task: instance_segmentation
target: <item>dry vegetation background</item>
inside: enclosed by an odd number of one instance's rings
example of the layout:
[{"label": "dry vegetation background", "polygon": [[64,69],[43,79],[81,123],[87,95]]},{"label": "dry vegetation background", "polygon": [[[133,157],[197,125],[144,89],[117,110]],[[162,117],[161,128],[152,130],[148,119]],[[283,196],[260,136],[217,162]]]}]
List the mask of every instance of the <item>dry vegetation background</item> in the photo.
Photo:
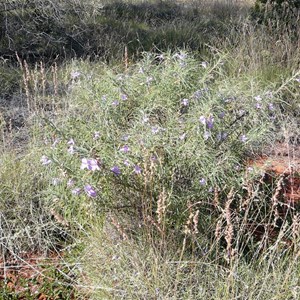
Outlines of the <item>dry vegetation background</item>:
[{"label": "dry vegetation background", "polygon": [[0,299],[296,299],[300,298],[299,226],[300,172],[299,128],[300,122],[300,41],[299,1],[204,1],[199,0],[183,1],[117,1],[93,0],[77,1],[18,0],[0,2],[0,250]]}]

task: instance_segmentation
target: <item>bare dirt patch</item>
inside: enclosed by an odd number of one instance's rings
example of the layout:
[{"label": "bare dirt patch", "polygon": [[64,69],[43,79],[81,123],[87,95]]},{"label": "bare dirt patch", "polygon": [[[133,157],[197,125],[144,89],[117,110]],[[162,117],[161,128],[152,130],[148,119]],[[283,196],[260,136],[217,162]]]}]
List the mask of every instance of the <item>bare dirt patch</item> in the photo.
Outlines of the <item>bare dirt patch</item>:
[{"label": "bare dirt patch", "polygon": [[300,144],[298,143],[290,144],[292,143],[277,143],[274,147],[268,154],[258,158],[250,162],[251,165],[260,169],[264,171],[266,175],[266,180],[274,180],[279,177],[283,177],[282,188],[281,192],[284,199],[287,203],[293,206],[300,206]]},{"label": "bare dirt patch", "polygon": [[46,255],[41,253],[26,252],[19,256],[12,256],[9,258],[0,260],[0,288],[5,291],[6,295],[9,297],[15,297],[18,299],[36,299],[40,300],[69,299],[75,299],[74,291],[71,285],[68,285],[59,274],[63,274],[63,256],[58,253],[51,253]]}]

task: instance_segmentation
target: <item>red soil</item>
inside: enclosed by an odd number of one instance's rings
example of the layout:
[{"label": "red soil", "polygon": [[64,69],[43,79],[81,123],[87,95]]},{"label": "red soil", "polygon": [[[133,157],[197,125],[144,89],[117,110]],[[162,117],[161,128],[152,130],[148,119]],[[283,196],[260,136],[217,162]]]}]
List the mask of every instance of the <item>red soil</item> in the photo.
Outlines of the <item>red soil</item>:
[{"label": "red soil", "polygon": [[[283,180],[276,198],[280,199],[281,203],[287,205],[279,205],[278,210],[279,218],[281,215],[284,219],[288,211],[293,214],[300,212],[300,145],[278,144],[274,148],[275,150],[271,151],[265,155],[259,157],[248,162],[249,166],[256,168],[262,171],[264,175],[263,182],[274,187],[274,193],[280,178],[284,179]],[[272,224],[252,224],[250,229],[256,241],[261,241],[266,238],[271,243],[276,241],[278,237],[280,229],[279,227]],[[282,238],[281,242],[284,242],[287,246],[291,246],[293,243],[290,238]]]},{"label": "red soil", "polygon": [[280,144],[276,144],[276,151],[273,150],[270,154],[258,158],[249,162],[249,165],[258,168],[262,170],[267,174],[271,175],[274,180],[280,176],[284,176],[284,184],[282,190],[283,196],[285,200],[288,204],[295,205],[300,205],[300,145],[295,146]]},{"label": "red soil", "polygon": [[[32,253],[28,252],[23,254],[22,256],[12,256],[4,260],[0,260],[0,289],[6,288],[7,291],[17,296],[21,300],[25,299],[29,296],[39,300],[53,300],[58,298],[47,295],[47,286],[50,290],[56,279],[49,275],[49,268],[60,270],[59,269],[62,258],[58,253],[53,253],[46,256],[40,253]],[[71,294],[68,299],[73,299]],[[53,290],[48,292],[53,293]]]}]

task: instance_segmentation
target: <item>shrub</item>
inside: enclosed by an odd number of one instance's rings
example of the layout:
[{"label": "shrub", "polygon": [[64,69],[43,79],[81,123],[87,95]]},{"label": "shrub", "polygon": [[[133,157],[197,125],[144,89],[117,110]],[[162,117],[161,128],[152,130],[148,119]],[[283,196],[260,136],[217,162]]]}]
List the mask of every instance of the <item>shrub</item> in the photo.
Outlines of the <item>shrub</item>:
[{"label": "shrub", "polygon": [[296,21],[299,15],[300,1],[298,0],[286,0],[288,1],[280,0],[257,0],[254,7],[252,11],[252,16],[260,22],[276,21],[280,21],[280,23],[291,24]]},{"label": "shrub", "polygon": [[[281,117],[280,108],[284,104],[280,99],[285,83],[280,88],[253,86],[253,82],[238,77],[229,82],[226,76],[226,58],[221,56],[212,61],[199,63],[185,52],[158,55],[146,54],[144,59],[124,72],[111,71],[102,66],[91,69],[85,62],[72,67],[73,80],[66,113],[55,121],[48,120],[43,126],[50,133],[45,137],[51,146],[54,142],[55,147],[46,148],[44,153],[52,163],[46,166],[61,183],[47,191],[58,200],[55,209],[67,218],[79,218],[87,226],[98,213],[121,212],[133,219],[130,230],[135,233],[141,224],[146,229],[153,226],[159,235],[178,231],[178,237],[183,237],[185,232],[190,232],[191,218],[197,220],[197,215],[201,215],[195,226],[206,238],[200,239],[204,244],[213,237],[214,228],[220,216],[218,205],[223,209],[229,198],[235,208],[239,207],[239,200],[245,196],[241,181],[253,181],[257,175],[255,171],[248,173],[245,163],[250,153],[273,139],[274,132]],[[268,199],[270,193],[261,193],[262,199]],[[254,217],[257,209],[254,201],[253,212]],[[286,84],[295,84],[292,79]],[[213,204],[217,197],[219,204]],[[237,214],[244,214],[237,209]]]},{"label": "shrub", "polygon": [[51,184],[42,173],[43,171],[38,160],[33,155],[29,155],[22,159],[18,158],[16,154],[11,153],[9,154],[2,154],[0,162],[1,169],[0,172],[1,187],[0,192],[0,202],[2,209],[0,218],[1,224],[1,242],[0,249],[4,255],[18,255],[23,251],[46,251],[57,248],[66,236],[64,227],[56,224],[51,213],[51,206],[46,198],[43,194],[43,190]]}]

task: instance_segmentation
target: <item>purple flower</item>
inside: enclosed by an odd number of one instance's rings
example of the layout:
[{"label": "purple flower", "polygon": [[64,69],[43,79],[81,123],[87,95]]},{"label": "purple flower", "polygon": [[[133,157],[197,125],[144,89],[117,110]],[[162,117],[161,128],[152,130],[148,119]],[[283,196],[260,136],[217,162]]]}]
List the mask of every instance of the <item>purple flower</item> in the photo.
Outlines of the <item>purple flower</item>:
[{"label": "purple flower", "polygon": [[119,101],[116,100],[112,102],[113,107],[114,106],[118,106],[119,105]]},{"label": "purple flower", "polygon": [[197,90],[196,92],[195,90],[193,97],[194,95],[194,98],[198,99],[203,95],[203,91],[201,90]]},{"label": "purple flower", "polygon": [[256,103],[255,107],[258,109],[262,109],[260,108],[262,107],[260,103]]},{"label": "purple flower", "polygon": [[128,98],[129,97],[125,94],[121,94],[121,96],[120,96],[122,101],[126,101]]},{"label": "purple flower", "polygon": [[296,78],[295,81],[298,81],[296,82],[300,83],[300,77],[298,78]]},{"label": "purple flower", "polygon": [[51,162],[53,161],[46,156],[44,155],[42,156],[40,162],[41,160],[42,165],[47,165],[51,163],[53,163]]},{"label": "purple flower", "polygon": [[206,181],[205,178],[201,178],[199,181],[200,185],[202,185],[202,186],[206,185]]},{"label": "purple flower", "polygon": [[142,170],[138,165],[135,165],[134,169],[134,173],[137,174],[141,174]]},{"label": "purple flower", "polygon": [[153,134],[155,134],[159,132],[159,128],[157,127],[152,127],[152,129],[151,129]]},{"label": "purple flower", "polygon": [[213,116],[209,116],[207,119],[205,116],[200,116],[199,120],[204,126],[206,125],[208,129],[212,129],[213,127],[214,122],[214,118]]},{"label": "purple flower", "polygon": [[72,179],[69,179],[67,183],[68,188],[69,187],[72,187],[75,183],[76,182]]},{"label": "purple flower", "polygon": [[69,145],[73,145],[71,146],[75,145],[75,143],[73,139],[71,138],[67,143]]},{"label": "purple flower", "polygon": [[236,171],[239,171],[241,168],[241,166],[237,164],[238,165],[234,165],[236,166],[234,167]]},{"label": "purple flower", "polygon": [[154,155],[151,155],[150,159],[151,161],[156,162],[158,160],[157,156],[153,154]]},{"label": "purple flower", "polygon": [[124,153],[128,153],[130,150],[129,146],[128,145],[124,145],[124,146],[120,148],[120,151]]},{"label": "purple flower", "polygon": [[180,53],[178,56],[180,60],[185,60],[187,58],[187,54],[185,53]]},{"label": "purple flower", "polygon": [[269,98],[273,98],[273,93],[271,91],[267,91],[265,94],[266,97]]},{"label": "purple flower", "polygon": [[222,133],[222,137],[221,135],[223,141],[224,140],[227,138],[228,134],[226,132]]},{"label": "purple flower", "polygon": [[88,196],[93,198],[97,196],[97,194],[94,188],[90,185],[86,185],[84,188],[85,191]]},{"label": "purple flower", "polygon": [[272,111],[275,109],[273,104],[271,103],[268,104],[268,109]]},{"label": "purple flower", "polygon": [[125,135],[121,137],[121,140],[126,141],[129,139],[129,135]]},{"label": "purple flower", "polygon": [[76,188],[71,191],[72,194],[77,196],[81,193],[81,189],[80,188]]},{"label": "purple flower", "polygon": [[97,160],[95,159],[90,159],[84,158],[83,157],[82,162],[80,169],[87,169],[91,171],[101,170],[100,169],[100,168]]},{"label": "purple flower", "polygon": [[189,100],[185,98],[186,99],[182,99],[181,104],[184,106],[188,106],[189,104]]},{"label": "purple flower", "polygon": [[214,121],[214,117],[210,116],[206,121],[207,125],[207,128],[211,130],[213,127]]},{"label": "purple flower", "polygon": [[71,73],[71,78],[74,79],[78,78],[81,74],[79,71],[74,71],[72,72]]},{"label": "purple flower", "polygon": [[225,112],[220,112],[222,113],[219,113],[218,117],[221,119],[223,119],[225,115]]},{"label": "purple flower", "polygon": [[206,125],[206,118],[204,116],[200,116],[199,121],[204,125]]},{"label": "purple flower", "polygon": [[60,141],[60,139],[58,138],[56,138],[53,143],[51,147],[53,148],[57,147],[56,146]]},{"label": "purple flower", "polygon": [[227,133],[225,132],[220,132],[222,133],[218,133],[217,136],[218,141],[222,141],[226,139],[227,137]]},{"label": "purple flower", "polygon": [[245,136],[247,135],[241,135],[240,137],[240,141],[242,141],[244,143],[249,139]]},{"label": "purple flower", "polygon": [[118,166],[113,166],[111,169],[111,171],[115,174],[113,175],[119,176],[117,175],[121,175],[121,172]]}]

